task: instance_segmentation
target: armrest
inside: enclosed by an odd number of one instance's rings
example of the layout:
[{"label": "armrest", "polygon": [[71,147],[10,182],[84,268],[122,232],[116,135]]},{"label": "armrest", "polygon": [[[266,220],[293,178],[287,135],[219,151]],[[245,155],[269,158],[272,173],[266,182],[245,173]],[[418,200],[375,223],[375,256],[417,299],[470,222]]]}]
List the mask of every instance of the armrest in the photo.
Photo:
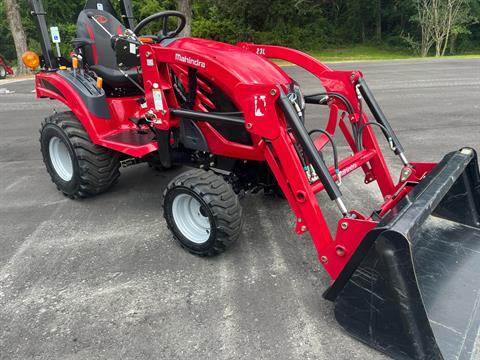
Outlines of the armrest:
[{"label": "armrest", "polygon": [[95,44],[95,41],[91,39],[87,38],[74,38],[71,42],[72,46],[76,49],[83,47],[87,45],[91,45]]}]

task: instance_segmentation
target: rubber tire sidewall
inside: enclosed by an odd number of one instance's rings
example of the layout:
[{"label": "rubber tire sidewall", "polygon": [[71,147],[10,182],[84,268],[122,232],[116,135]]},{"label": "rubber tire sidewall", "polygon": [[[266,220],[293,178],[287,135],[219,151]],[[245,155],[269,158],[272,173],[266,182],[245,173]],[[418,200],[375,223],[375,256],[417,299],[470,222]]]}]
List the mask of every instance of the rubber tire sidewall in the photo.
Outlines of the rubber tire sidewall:
[{"label": "rubber tire sidewall", "polygon": [[[1,65],[0,66],[0,79],[5,79],[7,75],[7,72],[5,66]],[[2,68],[3,70],[3,76],[2,73]]]},{"label": "rubber tire sidewall", "polygon": [[[200,195],[191,189],[184,186],[178,186],[167,191],[164,200],[164,210],[167,221],[172,226],[171,230],[174,234],[176,239],[184,246],[193,252],[203,253],[214,246],[217,234],[217,225],[213,214],[209,206]],[[204,207],[207,212],[210,224],[210,235],[207,241],[201,244],[190,241],[187,237],[185,237],[178,227],[173,216],[172,208],[173,202],[176,196],[181,194],[187,194],[195,198]]]},{"label": "rubber tire sidewall", "polygon": [[[41,132],[41,148],[42,154],[47,161],[46,162],[47,171],[51,176],[53,181],[61,191],[68,195],[74,195],[78,191],[80,184],[80,170],[77,158],[73,147],[67,135],[61,128],[54,124],[48,123],[43,128]],[[73,167],[72,179],[68,181],[63,180],[57,173],[51,161],[51,158],[49,152],[49,143],[52,137],[57,137],[65,144],[70,155]]]}]

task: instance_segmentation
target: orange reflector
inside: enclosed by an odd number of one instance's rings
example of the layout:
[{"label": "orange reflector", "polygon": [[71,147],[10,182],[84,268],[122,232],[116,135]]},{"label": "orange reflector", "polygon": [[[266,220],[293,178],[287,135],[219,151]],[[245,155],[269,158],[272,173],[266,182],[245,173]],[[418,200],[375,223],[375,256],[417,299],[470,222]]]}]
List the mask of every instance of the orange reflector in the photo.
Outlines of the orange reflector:
[{"label": "orange reflector", "polygon": [[72,60],[72,67],[73,69],[77,69],[78,67],[78,59],[77,57],[73,57]]},{"label": "orange reflector", "polygon": [[103,78],[101,77],[97,77],[96,82],[97,87],[100,89],[103,87]]},{"label": "orange reflector", "polygon": [[139,41],[146,44],[150,44],[154,43],[154,40],[152,38],[146,37],[141,37],[140,36]]},{"label": "orange reflector", "polygon": [[40,59],[38,55],[35,52],[31,51],[26,51],[22,56],[22,62],[24,63],[26,67],[30,68],[32,70],[36,69],[40,64]]}]

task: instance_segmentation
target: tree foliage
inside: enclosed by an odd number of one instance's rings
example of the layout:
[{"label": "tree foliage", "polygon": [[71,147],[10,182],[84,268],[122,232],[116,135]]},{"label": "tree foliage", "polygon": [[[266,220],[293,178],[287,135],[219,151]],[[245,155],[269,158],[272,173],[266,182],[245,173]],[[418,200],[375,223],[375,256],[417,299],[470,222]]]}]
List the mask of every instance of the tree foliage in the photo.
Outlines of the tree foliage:
[{"label": "tree foliage", "polygon": [[470,2],[467,0],[415,0],[417,10],[417,14],[412,18],[419,24],[421,31],[421,56],[427,56],[431,47],[435,44],[435,56],[441,56],[445,55],[450,38],[458,36],[460,34],[469,34],[468,25],[474,22],[475,18],[470,13]]},{"label": "tree foliage", "polygon": [[[155,12],[167,9],[173,9],[191,2],[193,20],[191,26],[192,35],[233,43],[240,41],[251,41],[284,45],[304,50],[317,50],[328,48],[348,47],[357,44],[362,44],[409,49],[427,55],[458,53],[480,49],[480,26],[477,20],[480,16],[480,0],[475,0],[132,0],[134,11],[137,21]],[[77,15],[83,6],[83,2],[68,2],[61,0],[44,0],[50,26],[60,27],[63,42],[62,52],[69,53],[69,41],[75,34],[75,26]],[[444,4],[457,5],[455,16],[448,17],[448,10],[443,12],[447,17],[437,17],[436,33],[425,43],[424,27],[426,19],[419,12],[419,4],[427,2],[430,10],[433,3]],[[5,0],[0,0],[0,52],[9,60],[15,59],[15,50],[12,37],[5,14]],[[30,49],[40,50],[35,27],[29,11],[28,0],[18,0],[22,18]],[[441,29],[449,28],[447,33]]]}]

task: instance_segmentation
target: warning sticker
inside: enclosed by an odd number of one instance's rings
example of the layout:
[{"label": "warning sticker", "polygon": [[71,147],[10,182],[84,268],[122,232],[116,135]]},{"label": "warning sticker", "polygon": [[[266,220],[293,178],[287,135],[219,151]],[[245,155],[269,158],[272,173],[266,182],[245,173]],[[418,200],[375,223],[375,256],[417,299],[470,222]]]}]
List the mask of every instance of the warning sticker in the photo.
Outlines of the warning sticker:
[{"label": "warning sticker", "polygon": [[163,111],[164,109],[163,103],[162,92],[160,89],[153,89],[152,91],[153,93],[153,97],[155,109],[158,111]]},{"label": "warning sticker", "polygon": [[257,94],[254,98],[255,114],[256,117],[261,117],[265,116],[267,103],[266,102],[266,96],[264,95],[257,96]]},{"label": "warning sticker", "polygon": [[130,53],[132,54],[136,54],[136,45],[132,43],[128,44],[130,45]]}]

